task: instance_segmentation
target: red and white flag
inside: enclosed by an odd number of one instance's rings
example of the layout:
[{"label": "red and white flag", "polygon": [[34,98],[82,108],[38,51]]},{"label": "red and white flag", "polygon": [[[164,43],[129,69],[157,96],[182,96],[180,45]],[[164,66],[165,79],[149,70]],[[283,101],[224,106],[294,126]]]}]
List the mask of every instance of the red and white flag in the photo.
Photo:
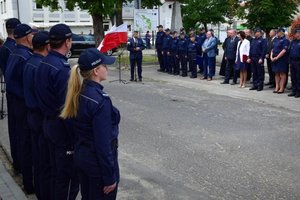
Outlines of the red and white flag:
[{"label": "red and white flag", "polygon": [[108,51],[119,46],[119,45],[123,43],[127,43],[128,39],[127,27],[127,23],[125,23],[117,27],[114,26],[106,33],[104,38],[100,44],[98,48],[99,51],[103,53]]}]

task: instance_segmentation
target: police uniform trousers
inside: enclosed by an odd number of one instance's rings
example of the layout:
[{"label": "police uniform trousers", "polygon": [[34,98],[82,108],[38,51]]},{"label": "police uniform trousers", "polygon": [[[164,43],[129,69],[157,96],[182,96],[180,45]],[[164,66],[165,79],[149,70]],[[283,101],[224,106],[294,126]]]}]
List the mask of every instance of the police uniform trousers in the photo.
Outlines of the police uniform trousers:
[{"label": "police uniform trousers", "polygon": [[168,72],[169,66],[169,57],[167,51],[163,51],[163,71]]},{"label": "police uniform trousers", "polygon": [[163,58],[163,53],[161,47],[158,47],[157,49],[157,53],[158,61],[160,66],[160,70],[164,70],[164,65],[163,67],[164,63]]},{"label": "police uniform trousers", "polygon": [[32,159],[31,138],[31,134],[27,119],[27,114],[28,110],[25,104],[25,100],[14,95],[13,96],[14,100],[13,101],[13,111],[14,109],[13,116],[15,121],[16,131],[17,137],[19,137],[20,143],[19,149],[20,153],[19,153],[21,160],[21,170],[23,181],[24,189],[28,192],[34,192],[33,179],[33,175],[32,171],[33,171]]},{"label": "police uniform trousers", "polygon": [[136,55],[135,58],[130,58],[131,75],[131,79],[134,79],[135,67],[136,65],[137,67],[137,71],[138,75],[137,73],[139,79],[142,79],[142,57],[140,58],[136,58]]},{"label": "police uniform trousers", "polygon": [[259,88],[263,88],[264,84],[265,71],[264,68],[263,63],[261,64],[259,64],[259,58],[255,57],[252,57],[251,60],[251,64],[253,75],[253,87]]},{"label": "police uniform trousers", "polygon": [[[104,185],[102,176],[101,167],[97,158],[93,144],[81,143],[76,147],[75,151],[75,155],[74,155],[79,177],[81,189],[82,200],[115,200],[117,195],[117,188],[113,191],[107,195],[103,193],[103,189],[105,185]],[[113,153],[114,157],[114,163],[115,169],[112,170],[117,174],[115,174],[117,181],[117,186],[118,184],[120,175],[119,174],[118,158],[117,145],[112,144]]]},{"label": "police uniform trousers", "polygon": [[39,109],[32,108],[28,110],[27,118],[31,133],[32,149],[33,168],[34,186],[35,191],[36,195],[39,200],[50,200],[50,177],[51,179],[50,172],[50,160],[48,147],[44,137],[42,128],[43,122],[43,117]]},{"label": "police uniform trousers", "polygon": [[189,68],[191,72],[191,76],[193,77],[197,77],[197,62],[196,64],[197,57],[196,53],[190,53],[188,54]]},{"label": "police uniform trousers", "polygon": [[183,53],[179,53],[179,61],[182,71],[182,75],[186,76],[187,74],[187,55]]},{"label": "police uniform trousers", "polygon": [[297,94],[300,94],[300,59],[299,57],[298,61],[294,61],[292,60],[290,61],[291,77],[292,87],[292,91]]},{"label": "police uniform trousers", "polygon": [[197,64],[200,71],[201,72],[203,72],[204,68],[203,70],[203,57],[201,55],[197,55]]},{"label": "police uniform trousers", "polygon": [[51,173],[51,194],[55,194],[51,198],[54,200],[62,199],[71,200],[75,200],[79,190],[79,186],[78,179],[73,160],[73,146],[74,142],[73,136],[69,134],[69,130],[63,120],[58,118],[57,116],[46,116],[43,125],[43,130],[48,143],[50,153]]},{"label": "police uniform trousers", "polygon": [[8,129],[10,145],[11,155],[13,162],[13,167],[16,173],[17,172],[21,172],[21,158],[20,153],[21,153],[20,149],[21,145],[20,142],[20,138],[18,134],[17,135],[14,113],[14,109],[15,109],[13,105],[16,103],[14,103],[15,99],[14,96],[8,92],[6,92],[7,105],[8,119]]},{"label": "police uniform trousers", "polygon": [[247,67],[247,81],[249,81],[252,77],[252,67],[251,63],[246,63]]},{"label": "police uniform trousers", "polygon": [[237,82],[238,74],[239,76],[239,72],[240,71],[236,70],[235,65],[235,60],[231,59],[227,59],[226,63],[225,74],[225,80],[223,81],[228,82],[229,82],[232,72],[233,72],[233,82],[235,83]]},{"label": "police uniform trousers", "polygon": [[206,52],[205,54],[204,52],[203,56],[204,60],[203,59],[204,67],[204,78],[210,77],[211,79],[215,74],[215,69],[216,61],[216,57],[208,57]]},{"label": "police uniform trousers", "polygon": [[171,72],[173,72],[173,73],[178,75],[179,73],[179,61],[177,55],[177,54],[172,52],[170,56],[171,58],[170,66],[171,68]]}]

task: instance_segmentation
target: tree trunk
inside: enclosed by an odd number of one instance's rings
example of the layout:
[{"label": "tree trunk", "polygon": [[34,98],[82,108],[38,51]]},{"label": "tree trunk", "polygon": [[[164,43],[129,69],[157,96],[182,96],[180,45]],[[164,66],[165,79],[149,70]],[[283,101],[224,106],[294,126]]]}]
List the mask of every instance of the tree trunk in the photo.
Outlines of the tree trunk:
[{"label": "tree trunk", "polygon": [[119,25],[123,24],[122,13],[123,4],[123,0],[117,0],[116,3],[116,26],[120,26]]},{"label": "tree trunk", "polygon": [[96,47],[98,47],[102,40],[103,40],[104,36],[103,17],[100,13],[100,15],[92,15],[93,22],[93,26],[95,39]]}]

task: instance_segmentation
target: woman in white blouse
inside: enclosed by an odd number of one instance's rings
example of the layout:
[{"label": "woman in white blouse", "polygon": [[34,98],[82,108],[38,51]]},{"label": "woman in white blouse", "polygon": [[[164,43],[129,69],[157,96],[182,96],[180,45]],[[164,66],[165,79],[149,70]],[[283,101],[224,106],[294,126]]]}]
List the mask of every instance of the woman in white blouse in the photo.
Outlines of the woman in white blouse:
[{"label": "woman in white blouse", "polygon": [[244,31],[241,31],[237,34],[239,34],[240,40],[238,43],[237,47],[236,62],[236,70],[240,70],[240,88],[245,88],[246,83],[247,79],[247,61],[249,56],[250,50],[250,44],[249,40],[246,39],[246,36]]}]

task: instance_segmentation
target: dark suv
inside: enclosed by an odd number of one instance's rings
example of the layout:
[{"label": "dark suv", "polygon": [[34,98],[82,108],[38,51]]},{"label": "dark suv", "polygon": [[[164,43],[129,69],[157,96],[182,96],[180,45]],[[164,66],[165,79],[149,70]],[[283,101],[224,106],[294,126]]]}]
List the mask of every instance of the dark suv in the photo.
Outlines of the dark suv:
[{"label": "dark suv", "polygon": [[84,51],[85,49],[95,47],[95,40],[94,36],[90,35],[81,35],[73,34],[72,39],[72,46],[70,51],[67,56],[70,57],[74,57],[80,55],[80,53]]}]

